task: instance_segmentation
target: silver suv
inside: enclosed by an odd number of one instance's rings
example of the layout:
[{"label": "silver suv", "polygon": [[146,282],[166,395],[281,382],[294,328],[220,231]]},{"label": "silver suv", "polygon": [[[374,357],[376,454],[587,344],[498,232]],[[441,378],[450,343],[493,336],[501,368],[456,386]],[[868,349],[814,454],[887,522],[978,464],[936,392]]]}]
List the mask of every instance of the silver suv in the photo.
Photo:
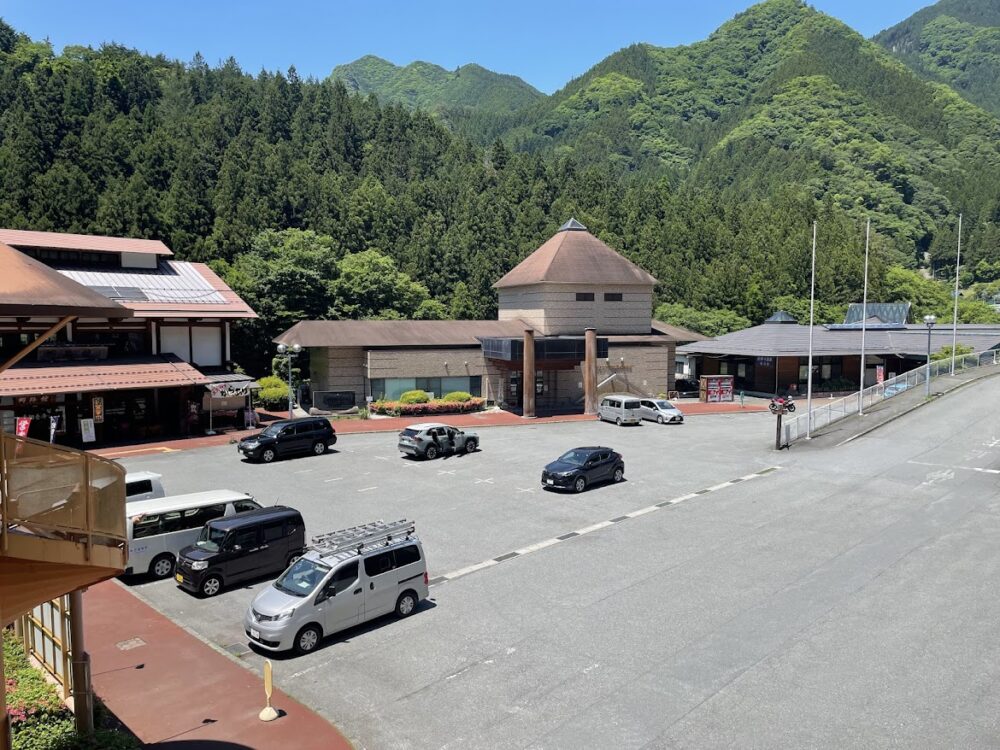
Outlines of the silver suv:
[{"label": "silver suv", "polygon": [[440,423],[419,423],[407,427],[399,434],[398,449],[405,454],[412,456],[433,459],[441,455],[453,453],[471,453],[477,450],[479,445],[479,437],[476,433],[468,432]]}]

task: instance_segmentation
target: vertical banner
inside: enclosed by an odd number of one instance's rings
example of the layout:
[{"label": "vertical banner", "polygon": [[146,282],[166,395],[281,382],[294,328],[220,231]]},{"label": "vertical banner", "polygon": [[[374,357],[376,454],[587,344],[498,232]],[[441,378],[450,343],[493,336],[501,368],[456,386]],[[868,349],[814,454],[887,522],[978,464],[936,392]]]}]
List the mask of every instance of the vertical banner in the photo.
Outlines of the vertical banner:
[{"label": "vertical banner", "polygon": [[878,384],[882,384],[885,379],[885,369],[883,365],[876,365],[876,380]]},{"label": "vertical banner", "polygon": [[92,406],[93,422],[96,424],[102,424],[104,421],[104,402],[103,397],[92,397]]},{"label": "vertical banner", "polygon": [[54,415],[49,417],[50,425],[50,443],[54,443],[55,435],[59,425],[60,416]]},{"label": "vertical banner", "polygon": [[81,433],[82,441],[87,443],[96,441],[95,426],[93,418],[86,418],[80,420]]},{"label": "vertical banner", "polygon": [[18,417],[16,420],[16,437],[27,437],[32,419],[31,417]]}]

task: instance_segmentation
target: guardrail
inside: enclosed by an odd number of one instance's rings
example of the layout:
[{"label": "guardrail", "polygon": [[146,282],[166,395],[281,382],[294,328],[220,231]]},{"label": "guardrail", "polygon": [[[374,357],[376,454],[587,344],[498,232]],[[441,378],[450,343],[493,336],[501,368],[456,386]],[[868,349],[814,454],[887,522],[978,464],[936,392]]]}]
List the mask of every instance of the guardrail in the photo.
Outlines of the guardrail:
[{"label": "guardrail", "polygon": [[[814,404],[812,411],[787,420],[782,426],[783,444],[787,445],[806,436],[808,430],[814,432],[844,418],[858,414],[860,405],[862,411],[898,394],[926,383],[928,376],[932,379],[951,373],[951,358],[931,362],[929,367],[925,365],[850,395],[819,405]],[[960,356],[955,359],[955,372],[991,365],[1000,364],[1000,350],[991,350],[985,352]],[[797,404],[804,405],[806,401],[802,400]]]},{"label": "guardrail", "polygon": [[95,542],[113,546],[125,545],[127,538],[125,512],[125,470],[119,464],[84,452],[31,439],[0,433],[0,552],[6,553],[10,529],[19,526],[37,535],[79,541],[89,545]]}]

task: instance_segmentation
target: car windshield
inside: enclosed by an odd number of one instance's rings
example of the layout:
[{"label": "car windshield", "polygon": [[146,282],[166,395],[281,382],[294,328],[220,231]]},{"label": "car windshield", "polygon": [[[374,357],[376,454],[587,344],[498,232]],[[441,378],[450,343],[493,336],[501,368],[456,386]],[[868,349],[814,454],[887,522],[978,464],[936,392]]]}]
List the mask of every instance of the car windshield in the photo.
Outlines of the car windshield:
[{"label": "car windshield", "polygon": [[582,466],[590,456],[589,452],[577,450],[571,450],[560,456],[558,460],[576,466]]},{"label": "car windshield", "polygon": [[674,406],[667,401],[660,400],[654,402],[657,408],[664,410],[670,411],[674,410]]},{"label": "car windshield", "polygon": [[332,569],[328,566],[306,558],[300,558],[287,569],[274,583],[275,588],[298,597],[305,597],[312,593]]},{"label": "car windshield", "polygon": [[202,528],[196,544],[200,548],[204,549],[211,552],[218,552],[227,533],[211,525],[207,525]]},{"label": "car windshield", "polygon": [[281,425],[273,424],[266,427],[260,434],[260,436],[265,437],[273,437],[279,434],[281,429]]}]

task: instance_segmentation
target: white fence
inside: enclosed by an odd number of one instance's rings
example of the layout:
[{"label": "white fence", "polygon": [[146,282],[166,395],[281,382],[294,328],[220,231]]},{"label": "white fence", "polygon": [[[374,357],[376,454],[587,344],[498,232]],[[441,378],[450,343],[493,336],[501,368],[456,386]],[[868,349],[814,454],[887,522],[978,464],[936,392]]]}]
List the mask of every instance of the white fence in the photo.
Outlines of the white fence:
[{"label": "white fence", "polygon": [[[818,405],[814,396],[813,409],[809,412],[787,420],[782,427],[784,444],[788,445],[807,435],[807,419],[809,431],[813,432],[844,418],[859,413],[859,397],[862,401],[862,411],[898,394],[919,386],[925,386],[929,371],[930,379],[950,374],[952,361],[950,357],[923,366],[853,394]],[[955,372],[991,365],[1000,364],[1000,350],[991,350],[985,352],[957,357],[955,361]],[[804,405],[806,401],[802,400],[796,403]]]}]

